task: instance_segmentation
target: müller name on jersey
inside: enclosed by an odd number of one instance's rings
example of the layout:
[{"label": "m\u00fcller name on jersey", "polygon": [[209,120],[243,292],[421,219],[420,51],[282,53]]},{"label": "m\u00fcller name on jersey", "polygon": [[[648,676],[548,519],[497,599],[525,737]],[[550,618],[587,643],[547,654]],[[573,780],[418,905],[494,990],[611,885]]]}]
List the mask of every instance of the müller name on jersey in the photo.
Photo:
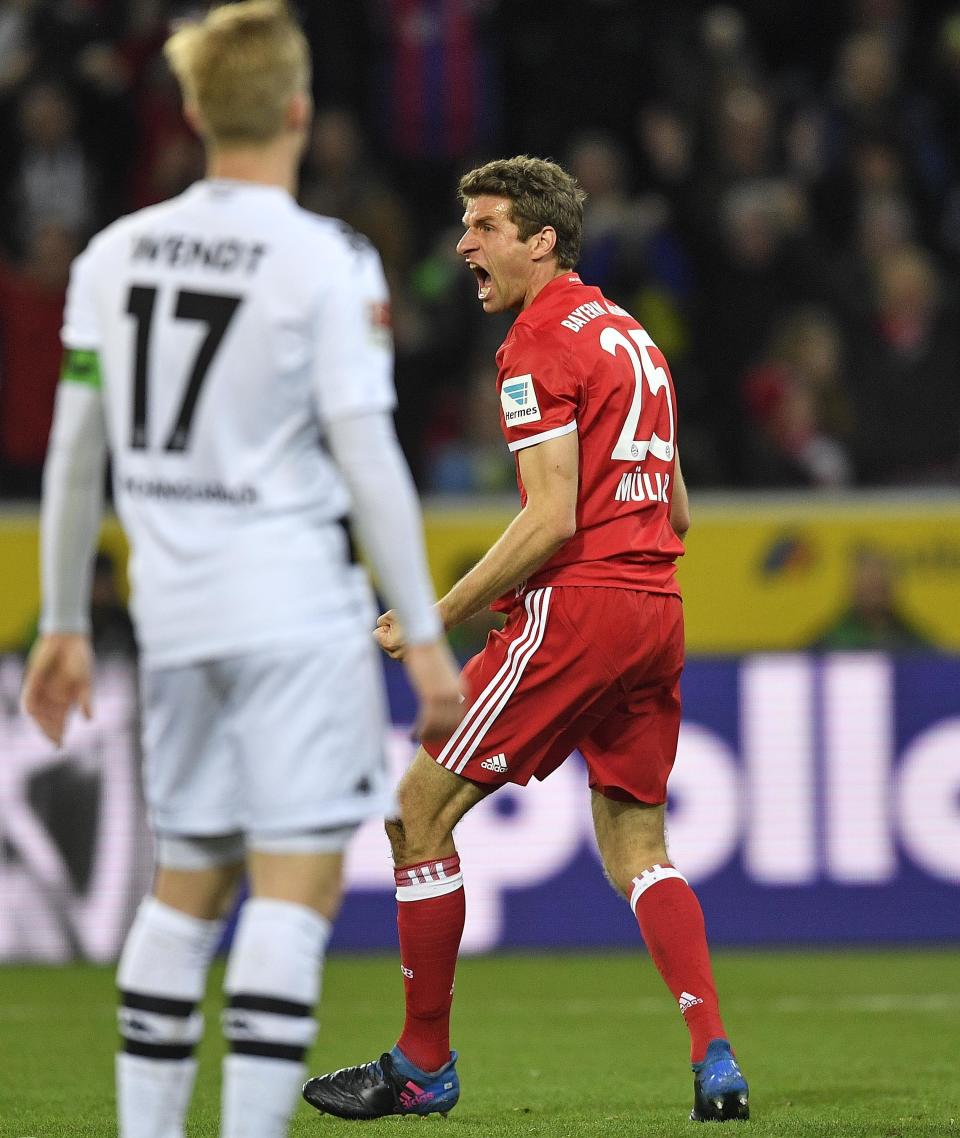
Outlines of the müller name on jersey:
[{"label": "m\u00fcller name on jersey", "polygon": [[199,266],[216,270],[222,273],[236,271],[251,275],[255,272],[268,249],[268,245],[231,238],[209,241],[194,236],[179,234],[154,235],[141,233],[133,241],[132,260],[138,262],[159,262],[176,267],[190,267]]},{"label": "m\u00fcller name on jersey", "polygon": [[665,472],[644,473],[639,465],[635,472],[624,473],[621,477],[615,493],[615,501],[647,501],[669,503],[670,474]]}]

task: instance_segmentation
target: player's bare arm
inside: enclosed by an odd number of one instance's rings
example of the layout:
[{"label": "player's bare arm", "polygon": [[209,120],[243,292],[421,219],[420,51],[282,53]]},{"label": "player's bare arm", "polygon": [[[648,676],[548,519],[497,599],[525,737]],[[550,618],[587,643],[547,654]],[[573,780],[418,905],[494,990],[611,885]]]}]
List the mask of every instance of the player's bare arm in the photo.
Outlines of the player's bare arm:
[{"label": "player's bare arm", "polygon": [[577,431],[522,449],[519,453],[520,476],[527,495],[527,503],[479,563],[454,585],[437,606],[445,628],[452,628],[485,608],[496,598],[527,579],[561,548],[576,532],[579,477],[579,441]]},{"label": "player's bare arm", "polygon": [[670,505],[670,522],[674,530],[681,539],[685,537],[691,523],[691,519],[688,493],[682,473],[678,453],[675,464],[673,495]]},{"label": "player's bare arm", "polygon": [[[579,480],[579,445],[576,431],[523,449],[519,458],[521,479],[527,494],[527,504],[476,566],[463,576],[438,603],[437,608],[445,628],[450,629],[485,608],[495,599],[524,581],[549,559],[576,532],[576,511]],[[390,611],[379,618],[376,635],[379,644],[392,658],[402,659],[406,650],[403,630],[394,612]]]}]

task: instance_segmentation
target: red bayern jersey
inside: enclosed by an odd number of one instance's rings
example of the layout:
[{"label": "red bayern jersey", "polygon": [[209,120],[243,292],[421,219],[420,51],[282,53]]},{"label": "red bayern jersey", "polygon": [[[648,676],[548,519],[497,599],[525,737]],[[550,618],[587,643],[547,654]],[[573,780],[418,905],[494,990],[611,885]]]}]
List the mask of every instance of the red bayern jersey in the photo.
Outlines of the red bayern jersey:
[{"label": "red bayern jersey", "polygon": [[[527,588],[556,584],[616,587],[679,595],[674,563],[684,548],[668,520],[675,479],[677,420],[675,391],[666,361],[642,326],[627,312],[571,272],[552,279],[518,317],[497,355],[502,428],[510,450],[518,457],[521,449],[574,431],[578,433],[580,460],[576,534],[525,583]],[[517,462],[517,475],[522,505],[527,501]]]}]

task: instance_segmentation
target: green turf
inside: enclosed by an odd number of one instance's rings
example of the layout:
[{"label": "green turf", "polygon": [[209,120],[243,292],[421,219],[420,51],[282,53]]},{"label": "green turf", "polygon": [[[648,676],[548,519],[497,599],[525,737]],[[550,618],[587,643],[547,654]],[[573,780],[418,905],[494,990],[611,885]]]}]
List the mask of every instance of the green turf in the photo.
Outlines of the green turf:
[{"label": "green turf", "polygon": [[[407,1133],[421,1125],[446,1138],[497,1138],[508,1135],[583,1136],[634,1135],[652,1138],[702,1132],[686,1120],[692,1092],[684,1025],[648,960],[640,955],[500,956],[462,961],[458,974],[453,1043],[460,1049],[463,1098],[449,1118],[353,1124],[322,1117],[301,1104],[291,1132],[296,1138]],[[722,953],[715,960],[726,1020],[752,1088],[753,1120],[724,1129],[753,1135],[885,1138],[946,1135],[960,1138],[960,958],[955,951],[922,952]],[[111,972],[97,967],[40,968],[0,967],[0,1137],[5,1138],[106,1138],[115,1134],[112,1094],[114,1019]],[[320,1039],[309,1060],[312,1072],[373,1058],[394,1041],[399,1026],[401,979],[395,958],[334,957],[327,968]],[[201,1072],[188,1129],[188,1138],[216,1138],[218,1031],[210,1029],[201,1053]],[[206,1010],[210,1028],[217,1027],[218,1003],[214,988]]]}]

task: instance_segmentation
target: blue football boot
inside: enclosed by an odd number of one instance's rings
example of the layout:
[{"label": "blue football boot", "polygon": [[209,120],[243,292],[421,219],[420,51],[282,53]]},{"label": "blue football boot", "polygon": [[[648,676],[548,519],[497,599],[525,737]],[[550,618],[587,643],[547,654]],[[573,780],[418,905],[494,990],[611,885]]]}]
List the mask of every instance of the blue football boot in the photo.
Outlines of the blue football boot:
[{"label": "blue football boot", "polygon": [[709,1044],[703,1062],[693,1065],[694,1077],[694,1102],[690,1117],[694,1121],[712,1121],[745,1120],[749,1118],[749,1092],[747,1083],[734,1057],[729,1043],[724,1039],[714,1039]]},{"label": "blue football boot", "polygon": [[450,1061],[435,1073],[427,1073],[414,1066],[396,1046],[377,1060],[312,1078],[303,1085],[303,1098],[319,1111],[345,1119],[365,1120],[394,1115],[426,1115],[438,1112],[443,1118],[456,1105],[461,1091],[455,1065],[458,1053],[452,1051]]}]

